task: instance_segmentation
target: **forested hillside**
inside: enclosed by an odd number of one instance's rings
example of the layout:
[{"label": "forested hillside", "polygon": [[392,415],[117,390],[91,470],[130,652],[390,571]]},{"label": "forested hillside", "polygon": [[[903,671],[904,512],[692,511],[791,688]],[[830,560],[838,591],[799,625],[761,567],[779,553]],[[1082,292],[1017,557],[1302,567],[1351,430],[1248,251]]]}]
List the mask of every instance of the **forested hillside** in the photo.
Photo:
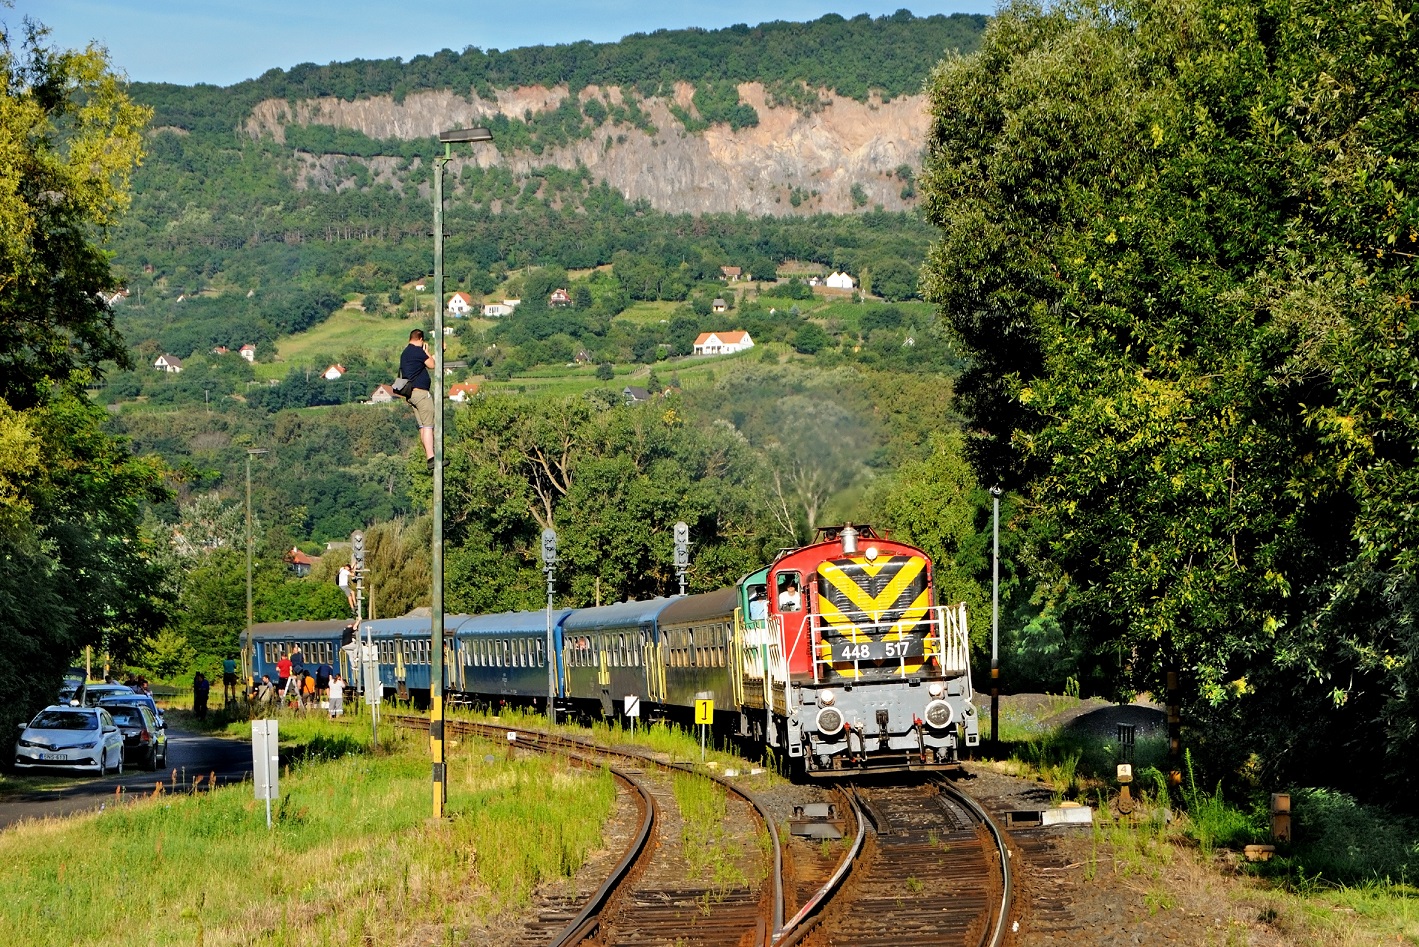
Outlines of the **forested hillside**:
[{"label": "forested hillside", "polygon": [[[447,169],[447,292],[463,291],[475,304],[521,299],[510,316],[450,320],[451,380],[481,385],[478,397],[449,411],[448,597],[455,610],[534,606],[543,594],[535,554],[540,528],[555,524],[564,538],[566,601],[579,604],[663,593],[669,586],[667,525],[685,518],[696,540],[691,587],[713,589],[830,519],[871,519],[932,550],[944,591],[984,608],[981,527],[988,500],[962,463],[950,407],[951,380],[962,362],[929,306],[917,301],[917,273],[933,235],[913,209],[926,115],[921,89],[932,65],[950,50],[974,48],[983,18],[919,18],[900,14],[627,37],[622,43],[439,54],[414,60],[304,66],[225,89],[135,85],[132,93],[155,109],[130,215],[113,232],[114,263],[128,294],[113,303],[134,364],[108,373],[94,394],[137,453],[161,455],[173,472],[171,502],[152,505],[149,529],[174,538],[176,620],[143,660],[153,667],[215,662],[244,620],[239,510],[248,448],[268,450],[252,464],[259,618],[318,617],[341,607],[326,594],[333,556],[305,584],[285,579],[282,559],[297,545],[311,553],[363,526],[371,536],[373,601],[380,615],[427,603],[428,478],[404,406],[363,403],[386,380],[410,327],[430,328],[431,166],[437,130],[480,122],[494,130],[493,145],[457,150]],[[747,329],[756,348],[725,360],[690,357],[699,333]],[[855,289],[828,293],[816,282],[834,271],[852,274]],[[945,490],[952,499],[923,510],[910,491]],[[1024,583],[1007,574],[1007,601],[1029,605]],[[538,473],[536,458],[557,454],[555,483]],[[626,404],[627,386],[651,393],[650,403]],[[179,360],[181,374],[155,370],[157,356]],[[254,364],[235,352],[253,345]]]}]

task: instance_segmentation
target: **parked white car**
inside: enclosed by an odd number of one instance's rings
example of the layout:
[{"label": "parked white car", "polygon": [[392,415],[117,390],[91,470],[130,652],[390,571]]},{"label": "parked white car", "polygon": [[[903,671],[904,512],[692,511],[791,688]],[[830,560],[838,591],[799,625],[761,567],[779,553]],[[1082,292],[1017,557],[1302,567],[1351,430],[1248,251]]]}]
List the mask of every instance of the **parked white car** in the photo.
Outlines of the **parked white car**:
[{"label": "parked white car", "polygon": [[108,711],[102,708],[53,705],[39,712],[22,731],[16,747],[15,767],[19,770],[37,767],[57,767],[95,770],[101,777],[111,771],[121,773],[123,766],[123,735]]}]

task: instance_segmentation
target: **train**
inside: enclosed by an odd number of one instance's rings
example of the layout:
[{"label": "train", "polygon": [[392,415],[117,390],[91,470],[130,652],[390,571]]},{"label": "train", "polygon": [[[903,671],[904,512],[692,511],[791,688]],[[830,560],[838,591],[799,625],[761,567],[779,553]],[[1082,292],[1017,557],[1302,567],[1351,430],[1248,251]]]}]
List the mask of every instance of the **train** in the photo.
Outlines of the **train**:
[{"label": "train", "polygon": [[[964,603],[936,605],[931,560],[922,550],[862,526],[821,527],[811,544],[781,553],[772,563],[717,591],[595,606],[481,615],[444,615],[444,690],[447,701],[484,706],[518,705],[582,717],[625,718],[629,710],[643,719],[685,724],[708,708],[718,733],[762,745],[779,757],[794,774],[813,779],[863,772],[946,769],[958,765],[964,749],[979,745],[979,724],[969,665],[969,637]],[[425,613],[363,621],[283,622],[254,625],[243,644],[253,678],[275,674],[275,661],[299,646],[308,666],[325,660],[358,686],[361,648],[373,645],[381,691],[425,702],[432,681],[431,618]]]}]

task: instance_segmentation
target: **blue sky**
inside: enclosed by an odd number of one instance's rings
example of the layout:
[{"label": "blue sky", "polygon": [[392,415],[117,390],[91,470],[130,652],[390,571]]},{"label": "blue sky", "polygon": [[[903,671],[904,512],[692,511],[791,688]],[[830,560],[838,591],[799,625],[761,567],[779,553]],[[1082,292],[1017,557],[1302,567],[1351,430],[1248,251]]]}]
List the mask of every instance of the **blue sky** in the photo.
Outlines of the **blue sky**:
[{"label": "blue sky", "polygon": [[227,84],[258,76],[272,67],[288,68],[296,64],[411,56],[447,48],[509,49],[533,44],[615,40],[629,33],[688,27],[720,28],[737,23],[813,20],[827,13],[884,15],[904,7],[919,15],[993,12],[995,0],[845,0],[846,5],[819,0],[722,0],[712,3],[677,0],[533,0],[467,3],[420,0],[45,0],[14,0],[11,10],[0,0],[0,19],[15,31],[26,14],[51,27],[53,44],[79,48],[95,40],[109,49],[114,66],[133,80]]}]

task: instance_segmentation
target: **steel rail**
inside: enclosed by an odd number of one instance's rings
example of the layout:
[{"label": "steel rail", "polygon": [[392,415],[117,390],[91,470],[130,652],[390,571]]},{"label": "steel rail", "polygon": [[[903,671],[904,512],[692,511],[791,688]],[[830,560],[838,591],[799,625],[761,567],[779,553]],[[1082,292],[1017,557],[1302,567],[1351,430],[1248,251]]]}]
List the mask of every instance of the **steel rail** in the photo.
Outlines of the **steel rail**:
[{"label": "steel rail", "polygon": [[[644,814],[637,832],[622,857],[582,908],[550,943],[550,947],[571,947],[584,941],[600,926],[599,914],[627,878],[645,850],[659,817],[659,810],[652,793],[640,780],[613,766],[608,766],[607,770],[634,790],[640,797]],[[565,746],[554,746],[553,741],[517,741],[523,746],[543,752],[561,751],[565,756],[589,767],[603,765],[577,753],[566,752]],[[450,721],[449,733],[464,733],[487,729],[516,732],[516,728],[498,727],[465,721]],[[415,716],[394,717],[395,724],[423,730],[429,724],[426,718]]]},{"label": "steel rail", "polygon": [[583,941],[600,925],[600,913],[620,886],[629,878],[630,872],[643,853],[658,819],[658,810],[652,794],[644,784],[613,767],[610,771],[631,785],[640,795],[646,814],[635,838],[628,847],[625,854],[580,912],[569,922],[560,935],[551,942],[551,947],[570,947]]},{"label": "steel rail", "polygon": [[815,925],[808,922],[838,889],[861,854],[866,836],[867,818],[857,799],[855,792],[844,793],[857,821],[857,833],[854,841],[833,873],[817,891],[810,897],[792,918],[775,930],[771,940],[771,947],[790,947],[797,944],[813,930]]},{"label": "steel rail", "polygon": [[[774,819],[758,799],[719,775],[698,770],[691,766],[656,760],[644,753],[623,749],[612,749],[564,735],[541,731],[474,721],[456,721],[449,724],[453,732],[469,732],[526,734],[534,739],[514,741],[529,748],[543,748],[555,745],[585,750],[636,761],[640,763],[706,777],[753,807],[762,819],[772,845],[773,852],[771,932],[782,928],[784,918],[783,855]],[[400,717],[399,722],[406,721],[420,727],[428,725],[426,719],[421,717]]]},{"label": "steel rail", "polygon": [[989,830],[995,842],[999,856],[1002,883],[1001,896],[996,922],[993,931],[988,925],[982,936],[981,947],[1000,947],[1004,944],[1012,897],[1013,885],[1010,850],[1003,834],[984,808],[971,797],[943,779],[936,779],[936,783],[942,794],[948,794],[972,811]]},{"label": "steel rail", "polygon": [[773,848],[773,913],[771,930],[777,930],[783,925],[784,899],[782,876],[782,851],[773,818],[763,805],[750,794],[719,775],[698,770],[691,766],[656,760],[643,753],[625,749],[612,749],[564,735],[468,721],[470,727],[503,732],[526,733],[550,744],[555,743],[633,760],[666,769],[671,769],[708,778],[752,806],[759,814],[768,832]]}]

